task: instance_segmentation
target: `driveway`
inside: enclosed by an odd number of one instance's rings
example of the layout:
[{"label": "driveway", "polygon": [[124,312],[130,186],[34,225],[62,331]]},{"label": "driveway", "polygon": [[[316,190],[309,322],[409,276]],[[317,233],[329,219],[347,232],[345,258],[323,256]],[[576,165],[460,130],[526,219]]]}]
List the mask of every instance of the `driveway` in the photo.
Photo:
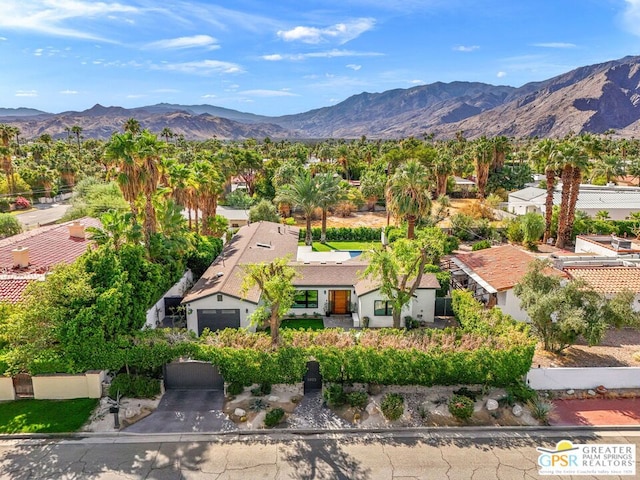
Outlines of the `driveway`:
[{"label": "driveway", "polygon": [[236,429],[234,425],[223,412],[224,400],[224,392],[217,390],[167,390],[163,396],[156,410],[148,416],[125,429],[126,433],[179,433],[232,431]]},{"label": "driveway", "polygon": [[603,426],[636,425],[640,424],[640,398],[603,399],[599,398],[591,399],[571,399],[554,401],[554,410],[549,420],[550,425],[557,426]]}]

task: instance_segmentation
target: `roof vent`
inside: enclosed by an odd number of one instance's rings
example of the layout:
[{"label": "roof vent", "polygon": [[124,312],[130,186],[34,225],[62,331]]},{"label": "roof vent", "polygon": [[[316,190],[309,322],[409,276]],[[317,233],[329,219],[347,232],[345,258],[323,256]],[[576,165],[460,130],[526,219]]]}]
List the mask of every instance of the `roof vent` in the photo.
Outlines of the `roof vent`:
[{"label": "roof vent", "polygon": [[264,248],[271,248],[271,245],[270,244],[262,243],[256,243],[256,246]]},{"label": "roof vent", "polygon": [[224,272],[220,271],[218,272],[217,272],[215,276],[218,277],[218,278],[223,276],[224,274]]},{"label": "roof vent", "polygon": [[74,222],[68,225],[69,233],[70,237],[73,238],[81,239],[85,240],[85,225],[81,223],[78,221],[74,221]]},{"label": "roof vent", "polygon": [[13,263],[14,267],[23,268],[27,268],[29,265],[29,247],[18,247],[12,250],[12,255]]}]

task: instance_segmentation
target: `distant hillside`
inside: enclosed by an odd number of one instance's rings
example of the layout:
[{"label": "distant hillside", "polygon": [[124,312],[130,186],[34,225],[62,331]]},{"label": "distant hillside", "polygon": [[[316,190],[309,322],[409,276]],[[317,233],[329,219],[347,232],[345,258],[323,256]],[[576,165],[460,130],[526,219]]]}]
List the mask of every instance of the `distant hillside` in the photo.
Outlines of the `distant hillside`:
[{"label": "distant hillside", "polygon": [[20,107],[22,108],[0,108],[0,117],[23,117],[30,116],[47,115],[51,115],[46,112],[30,108]]},{"label": "distant hillside", "polygon": [[357,138],[364,135],[370,138],[394,138],[432,134],[439,138],[450,138],[460,131],[470,138],[486,135],[559,137],[571,133],[591,132],[600,133],[612,129],[624,136],[640,136],[640,57],[626,57],[621,59],[578,68],[544,81],[530,83],[518,88],[473,82],[436,83],[405,89],[396,89],[378,93],[360,93],[332,106],[293,115],[269,117],[208,105],[178,105],[165,103],[132,109],[97,105],[83,112],[66,112],[55,115],[30,109],[0,109],[11,114],[0,118],[0,122],[16,124],[26,139],[48,133],[55,137],[66,136],[65,126],[81,125],[85,137],[107,138],[129,118],[137,118],[144,128],[159,132],[166,127],[188,139],[205,139],[215,137],[222,139],[265,138]]}]

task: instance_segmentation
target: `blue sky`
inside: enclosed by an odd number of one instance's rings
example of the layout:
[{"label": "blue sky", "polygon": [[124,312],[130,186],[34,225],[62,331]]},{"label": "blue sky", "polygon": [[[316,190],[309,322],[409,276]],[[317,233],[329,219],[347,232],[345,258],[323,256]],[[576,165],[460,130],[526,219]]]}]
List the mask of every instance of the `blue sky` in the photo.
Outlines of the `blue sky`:
[{"label": "blue sky", "polygon": [[527,82],[543,80],[576,67],[640,53],[640,0],[269,0],[202,1],[151,0],[1,0],[0,11],[0,107],[31,107],[53,112],[88,109],[95,104],[135,107],[163,102],[186,104],[209,104],[265,115],[289,114],[332,105],[360,92],[377,92],[435,82],[461,80],[520,86]]}]

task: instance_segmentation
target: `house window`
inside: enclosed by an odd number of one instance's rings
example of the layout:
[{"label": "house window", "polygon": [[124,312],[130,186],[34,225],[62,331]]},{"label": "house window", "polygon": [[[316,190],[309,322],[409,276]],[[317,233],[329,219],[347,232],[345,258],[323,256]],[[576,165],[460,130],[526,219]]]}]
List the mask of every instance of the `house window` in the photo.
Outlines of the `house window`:
[{"label": "house window", "polygon": [[294,297],[294,303],[292,308],[318,308],[318,290],[301,290],[295,292]]},{"label": "house window", "polygon": [[222,300],[223,302],[223,295],[219,295],[221,294],[217,295],[217,301],[221,302]]},{"label": "house window", "polygon": [[374,302],[374,315],[379,316],[392,316],[392,305],[390,301],[376,300]]}]

